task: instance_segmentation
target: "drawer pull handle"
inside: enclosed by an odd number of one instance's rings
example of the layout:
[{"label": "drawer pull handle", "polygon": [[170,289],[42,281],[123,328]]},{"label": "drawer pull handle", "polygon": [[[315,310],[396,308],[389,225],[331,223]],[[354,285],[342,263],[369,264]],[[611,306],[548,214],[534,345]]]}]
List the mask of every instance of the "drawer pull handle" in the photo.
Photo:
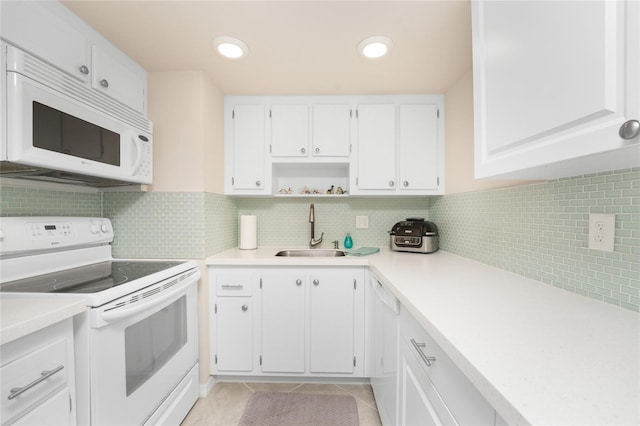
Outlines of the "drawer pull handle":
[{"label": "drawer pull handle", "polygon": [[243,285],[232,285],[224,284],[220,287],[223,289],[234,290],[241,290],[243,289]]},{"label": "drawer pull handle", "polygon": [[436,357],[430,357],[425,355],[422,349],[426,346],[425,343],[417,343],[412,337],[411,342],[412,344],[415,348],[422,359],[428,367],[432,367],[432,363],[436,361]]},{"label": "drawer pull handle", "polygon": [[65,367],[61,365],[56,368],[52,370],[48,371],[42,371],[40,377],[27,385],[19,388],[14,388],[10,389],[10,393],[7,399],[11,400],[30,389],[44,381],[60,371]]}]

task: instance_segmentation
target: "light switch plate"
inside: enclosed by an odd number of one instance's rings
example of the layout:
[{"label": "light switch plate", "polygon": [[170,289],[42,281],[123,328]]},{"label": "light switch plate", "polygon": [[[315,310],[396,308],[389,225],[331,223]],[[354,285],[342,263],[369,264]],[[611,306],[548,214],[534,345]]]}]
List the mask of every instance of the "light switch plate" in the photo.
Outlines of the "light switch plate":
[{"label": "light switch plate", "polygon": [[589,214],[589,232],[588,245],[589,249],[593,249],[614,252],[615,230],[615,214]]},{"label": "light switch plate", "polygon": [[367,216],[356,216],[356,229],[368,229],[369,225],[369,217]]}]

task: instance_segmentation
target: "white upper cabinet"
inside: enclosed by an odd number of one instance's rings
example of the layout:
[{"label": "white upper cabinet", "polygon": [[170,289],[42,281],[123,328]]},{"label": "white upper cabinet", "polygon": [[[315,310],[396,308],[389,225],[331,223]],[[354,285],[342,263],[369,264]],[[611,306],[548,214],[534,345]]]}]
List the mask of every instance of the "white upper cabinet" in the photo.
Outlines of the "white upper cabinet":
[{"label": "white upper cabinet", "polygon": [[417,98],[408,98],[392,104],[360,104],[357,109],[357,143],[355,149],[357,168],[351,187],[353,195],[434,195],[443,193],[444,141],[441,113],[444,104],[441,96],[434,95]]},{"label": "white upper cabinet", "polygon": [[0,3],[0,34],[3,39],[40,58],[77,79],[84,82],[88,81],[91,65],[89,55],[88,42],[81,30],[70,25],[60,6],[27,1],[23,2],[13,1],[9,1]]},{"label": "white upper cabinet", "polygon": [[226,192],[240,194],[262,194],[268,186],[265,181],[265,117],[266,113],[264,105],[225,105],[225,119],[227,132],[225,132],[225,151],[227,156],[226,169],[231,171],[231,176],[227,177],[225,184]]},{"label": "white upper cabinet", "polygon": [[351,148],[350,143],[352,110],[350,105],[346,104],[340,105],[317,104],[313,105],[312,136],[313,149],[311,154],[315,156],[334,157],[349,157]]},{"label": "white upper cabinet", "polygon": [[398,136],[399,144],[399,189],[403,191],[424,190],[437,190],[439,185],[439,175],[438,152],[440,148],[438,143],[439,110],[437,105],[399,105],[399,132]]},{"label": "white upper cabinet", "polygon": [[357,150],[357,165],[358,169],[356,187],[360,190],[373,190],[394,191],[396,186],[396,104],[391,104],[358,105],[357,122],[358,137]]},{"label": "white upper cabinet", "polygon": [[444,128],[443,123],[444,95],[363,95],[356,96],[225,96],[225,193],[230,195],[267,196],[391,196],[436,195],[444,193]]},{"label": "white upper cabinet", "polygon": [[146,75],[133,68],[126,62],[110,53],[105,49],[96,45],[92,45],[92,62],[93,66],[92,79],[92,87],[139,112],[143,112],[145,105]]},{"label": "white upper cabinet", "polygon": [[640,3],[635,1],[488,1],[472,1],[476,177],[551,178],[640,166],[640,131],[634,132],[640,118]]},{"label": "white upper cabinet", "polygon": [[272,105],[270,110],[271,128],[271,137],[270,152],[273,157],[305,157],[309,155],[309,105]]},{"label": "white upper cabinet", "polygon": [[54,66],[82,84],[92,88],[141,114],[146,115],[146,96],[147,72],[114,46],[59,2],[6,1],[0,3],[0,34],[2,39]]}]

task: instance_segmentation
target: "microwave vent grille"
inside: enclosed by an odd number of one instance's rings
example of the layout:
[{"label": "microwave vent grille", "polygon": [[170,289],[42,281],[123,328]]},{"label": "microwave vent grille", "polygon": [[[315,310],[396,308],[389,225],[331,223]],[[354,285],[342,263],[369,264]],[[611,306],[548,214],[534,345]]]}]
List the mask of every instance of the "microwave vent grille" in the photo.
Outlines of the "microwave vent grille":
[{"label": "microwave vent grille", "polygon": [[85,83],[23,51],[24,65],[22,74],[37,81],[42,82],[49,87],[67,95],[79,101],[89,105],[101,112],[115,118],[132,126],[144,133],[152,133],[151,123],[143,116],[138,112],[133,109],[114,100],[91,88]]}]

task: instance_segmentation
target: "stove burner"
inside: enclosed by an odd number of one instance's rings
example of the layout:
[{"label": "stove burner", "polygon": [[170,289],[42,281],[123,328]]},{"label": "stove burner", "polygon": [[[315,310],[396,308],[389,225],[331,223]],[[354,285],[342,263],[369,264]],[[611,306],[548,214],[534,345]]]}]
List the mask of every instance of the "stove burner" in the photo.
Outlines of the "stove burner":
[{"label": "stove burner", "polygon": [[0,292],[52,293],[97,293],[172,267],[180,264],[180,262],[134,261],[107,261],[23,279],[0,284]]}]

